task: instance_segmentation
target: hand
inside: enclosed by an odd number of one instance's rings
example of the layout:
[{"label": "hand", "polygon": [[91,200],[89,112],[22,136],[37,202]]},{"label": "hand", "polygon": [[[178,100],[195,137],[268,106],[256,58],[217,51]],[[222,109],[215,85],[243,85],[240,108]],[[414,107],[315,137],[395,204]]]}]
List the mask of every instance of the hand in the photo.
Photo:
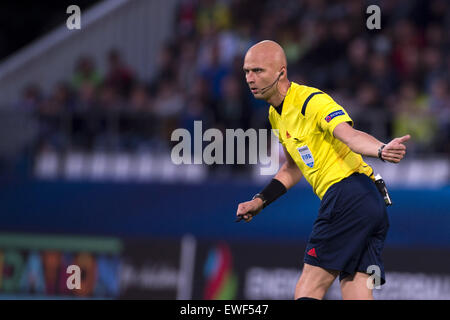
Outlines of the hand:
[{"label": "hand", "polygon": [[386,161],[394,163],[398,163],[402,160],[406,153],[406,147],[403,143],[410,139],[410,135],[406,135],[404,136],[399,138],[395,138],[384,147],[382,151],[382,159]]},{"label": "hand", "polygon": [[263,208],[263,203],[262,199],[258,198],[253,199],[253,200],[241,203],[238,206],[237,213],[236,213],[238,217],[241,215],[246,222],[250,222],[254,216],[260,212]]}]

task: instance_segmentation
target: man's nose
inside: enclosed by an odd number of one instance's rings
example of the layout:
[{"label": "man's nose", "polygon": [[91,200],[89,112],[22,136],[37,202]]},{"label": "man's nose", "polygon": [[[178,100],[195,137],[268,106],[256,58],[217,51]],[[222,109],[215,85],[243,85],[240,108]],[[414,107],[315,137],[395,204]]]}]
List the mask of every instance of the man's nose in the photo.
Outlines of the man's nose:
[{"label": "man's nose", "polygon": [[251,72],[249,72],[246,76],[246,81],[248,84],[253,83],[254,83],[254,78]]}]

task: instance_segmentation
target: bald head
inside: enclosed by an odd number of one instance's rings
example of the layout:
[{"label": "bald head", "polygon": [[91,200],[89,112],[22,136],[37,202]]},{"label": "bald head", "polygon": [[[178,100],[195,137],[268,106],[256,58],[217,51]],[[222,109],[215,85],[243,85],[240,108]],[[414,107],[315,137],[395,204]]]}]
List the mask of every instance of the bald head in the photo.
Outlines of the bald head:
[{"label": "bald head", "polygon": [[252,46],[247,52],[245,56],[243,69],[246,75],[246,79],[252,92],[256,98],[269,101],[273,95],[279,93],[278,85],[285,86],[289,84],[287,77],[287,63],[285,54],[283,48],[276,42],[269,40],[264,40]]},{"label": "bald head", "polygon": [[245,59],[249,58],[250,59],[254,59],[261,60],[264,64],[273,66],[274,68],[279,70],[283,67],[287,67],[287,62],[285,54],[283,48],[279,44],[274,41],[268,40],[264,40],[254,45],[247,51]]}]

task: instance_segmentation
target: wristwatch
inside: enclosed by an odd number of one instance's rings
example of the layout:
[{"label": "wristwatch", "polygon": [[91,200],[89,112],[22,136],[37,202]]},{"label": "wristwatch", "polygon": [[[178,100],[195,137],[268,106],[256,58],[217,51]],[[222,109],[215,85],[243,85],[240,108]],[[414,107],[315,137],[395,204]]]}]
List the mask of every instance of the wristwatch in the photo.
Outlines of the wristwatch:
[{"label": "wristwatch", "polygon": [[259,193],[257,193],[257,194],[253,196],[252,200],[257,199],[255,198],[260,198],[262,200],[263,204],[263,208],[267,207],[266,206],[267,201],[264,197],[263,194]]},{"label": "wristwatch", "polygon": [[386,145],[387,144],[383,144],[378,150],[378,158],[384,162],[386,161],[382,158],[382,151]]}]

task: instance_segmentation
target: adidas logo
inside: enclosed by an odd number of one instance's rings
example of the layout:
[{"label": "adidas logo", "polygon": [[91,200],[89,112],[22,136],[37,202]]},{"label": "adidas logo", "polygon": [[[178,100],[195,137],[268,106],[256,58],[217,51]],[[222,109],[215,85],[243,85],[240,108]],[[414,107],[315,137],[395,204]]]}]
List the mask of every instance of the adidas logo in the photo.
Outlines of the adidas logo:
[{"label": "adidas logo", "polygon": [[313,248],[307,252],[307,254],[316,258],[317,258],[317,254],[316,253],[315,248]]}]

